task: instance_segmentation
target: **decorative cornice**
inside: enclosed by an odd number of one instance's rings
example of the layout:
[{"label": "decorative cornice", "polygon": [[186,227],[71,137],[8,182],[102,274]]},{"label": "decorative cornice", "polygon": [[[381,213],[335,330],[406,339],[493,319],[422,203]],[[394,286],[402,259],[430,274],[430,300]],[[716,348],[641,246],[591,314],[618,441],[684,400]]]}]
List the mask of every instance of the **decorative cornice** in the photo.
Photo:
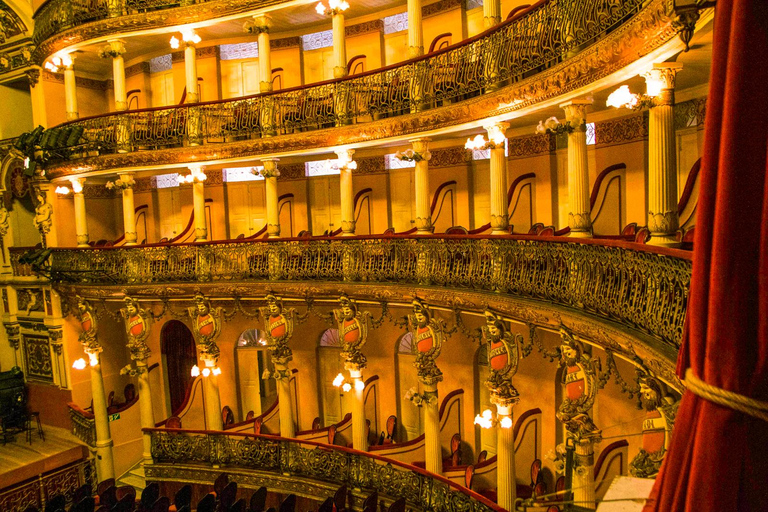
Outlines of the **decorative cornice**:
[{"label": "decorative cornice", "polygon": [[384,24],[383,20],[377,19],[366,22],[348,26],[345,27],[345,33],[346,37],[351,37],[376,32],[383,32]]},{"label": "decorative cornice", "polygon": [[297,48],[301,49],[301,37],[296,36],[294,37],[289,37],[277,39],[270,39],[270,50],[279,50],[293,48]]},{"label": "decorative cornice", "polygon": [[595,135],[596,145],[601,146],[606,146],[646,140],[648,136],[648,128],[647,113],[640,113],[638,114],[624,117],[595,123]]},{"label": "decorative cornice", "polygon": [[431,150],[431,157],[429,161],[429,168],[451,167],[456,166],[465,165],[471,160],[466,149],[462,146],[455,146],[446,148]]},{"label": "decorative cornice", "polygon": [[[220,55],[220,51],[219,46],[208,46],[204,47],[196,48],[195,54],[197,59],[209,58],[214,57],[218,58]],[[184,56],[185,52],[183,51],[172,52],[172,63],[184,62],[185,57]]]},{"label": "decorative cornice", "polygon": [[140,74],[144,73],[149,74],[150,70],[149,62],[140,62],[125,68],[125,77],[128,78]]},{"label": "decorative cornice", "polygon": [[703,97],[675,104],[674,109],[674,117],[675,129],[683,129],[692,127],[696,127],[703,129],[706,113],[706,108],[707,98]]},{"label": "decorative cornice", "polygon": [[[71,45],[109,35],[184,25],[191,23],[215,19],[225,16],[241,14],[288,2],[288,0],[214,0],[185,6],[107,18],[76,26],[50,36],[43,34],[45,40],[40,42],[35,53],[35,62],[42,63],[51,55]],[[38,11],[35,16],[36,27],[43,26],[41,19],[47,16],[55,19],[58,10],[69,4],[70,0],[50,1],[47,7],[51,12]],[[41,37],[35,33],[35,41]],[[55,22],[48,23],[55,27]]]},{"label": "decorative cornice", "polygon": [[303,179],[306,177],[305,171],[306,167],[303,163],[296,163],[292,164],[282,164],[277,166],[280,172],[280,176],[278,178],[279,181],[289,181]]},{"label": "decorative cornice", "polygon": [[3,48],[0,48],[0,75],[6,74],[26,67],[32,65],[32,55],[35,48],[27,44],[31,40],[27,38],[20,42],[7,45]]},{"label": "decorative cornice", "polygon": [[357,169],[353,170],[353,175],[376,174],[386,173],[385,160],[383,156],[379,156],[377,157],[366,157],[356,158],[357,165]]},{"label": "decorative cornice", "polygon": [[[98,80],[76,76],[76,86],[79,88],[84,88],[101,91],[105,91],[109,89],[110,85],[108,80]],[[44,81],[64,84],[64,77],[63,73],[52,73],[44,69],[42,76]]]},{"label": "decorative cornice", "polygon": [[85,198],[90,199],[112,199],[118,196],[117,195],[114,189],[110,189],[106,188],[103,184],[85,184],[83,187],[83,193]]},{"label": "decorative cornice", "polygon": [[440,1],[422,7],[422,17],[425,18],[439,14],[443,12],[458,8],[465,8],[465,0],[438,0]]},{"label": "decorative cornice", "polygon": [[52,179],[76,172],[82,173],[82,166],[88,165],[96,169],[141,167],[228,159],[247,155],[255,157],[316,148],[356,144],[450,127],[475,120],[504,116],[581,88],[610,75],[660,47],[675,37],[676,33],[666,13],[664,0],[654,0],[643,11],[586,50],[547,70],[491,93],[487,93],[467,100],[416,113],[400,115],[365,123],[237,142],[98,156],[48,166],[47,173]]},{"label": "decorative cornice", "polygon": [[508,143],[509,159],[527,158],[544,154],[550,154],[556,150],[555,140],[556,136],[549,134],[537,134],[510,138]]}]

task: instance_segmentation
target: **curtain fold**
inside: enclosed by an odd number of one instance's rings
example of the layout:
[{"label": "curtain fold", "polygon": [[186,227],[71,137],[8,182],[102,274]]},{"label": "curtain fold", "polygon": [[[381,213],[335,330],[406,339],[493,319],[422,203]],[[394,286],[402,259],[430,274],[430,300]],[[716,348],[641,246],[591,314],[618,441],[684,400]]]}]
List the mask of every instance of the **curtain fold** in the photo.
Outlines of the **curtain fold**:
[{"label": "curtain fold", "polygon": [[[762,401],[768,401],[768,131],[768,2],[764,0],[718,0],[716,6],[712,66],[707,108],[693,259],[693,270],[685,332],[676,370],[682,379],[687,368],[709,384]],[[645,511],[748,511],[768,510],[768,423],[725,408],[686,392],[683,396],[674,427],[673,438]]]}]

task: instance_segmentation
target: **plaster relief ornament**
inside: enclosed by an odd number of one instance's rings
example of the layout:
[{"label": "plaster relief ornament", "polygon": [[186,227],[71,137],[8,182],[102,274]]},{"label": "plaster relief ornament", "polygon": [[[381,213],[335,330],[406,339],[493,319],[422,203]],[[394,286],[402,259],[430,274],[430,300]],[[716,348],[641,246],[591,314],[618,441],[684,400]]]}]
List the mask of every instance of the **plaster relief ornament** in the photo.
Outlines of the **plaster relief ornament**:
[{"label": "plaster relief ornament", "polygon": [[128,346],[132,360],[145,360],[150,356],[151,352],[146,343],[150,328],[152,318],[150,314],[139,306],[138,300],[128,297],[124,297],[125,307],[120,309],[120,313],[124,319],[125,323],[128,340]]},{"label": "plaster relief ornament", "polygon": [[44,247],[46,235],[51,231],[52,224],[53,206],[46,201],[46,193],[36,187],[35,192],[36,203],[35,214],[33,221],[38,230],[41,234],[43,241]]},{"label": "plaster relief ornament", "polygon": [[339,337],[342,344],[341,357],[345,359],[345,367],[349,370],[361,370],[367,366],[367,359],[361,350],[367,340],[368,326],[373,316],[368,311],[360,312],[355,301],[351,300],[346,294],[342,294],[339,299],[340,309],[333,310],[333,314],[338,324]]},{"label": "plaster relief ornament", "polygon": [[512,384],[512,378],[517,372],[520,355],[518,346],[518,342],[522,342],[522,336],[518,334],[519,340],[514,338],[512,334],[508,332],[504,323],[500,316],[491,311],[485,309],[486,325],[482,327],[483,338],[488,344],[488,359],[490,371],[489,376],[485,383],[491,394],[491,402],[503,406],[509,406],[519,401],[519,394]]},{"label": "plaster relief ornament", "polygon": [[598,443],[601,439],[601,431],[595,425],[589,415],[589,411],[593,406],[600,383],[598,377],[600,366],[599,360],[590,358],[584,353],[584,346],[578,337],[573,335],[562,327],[560,333],[563,343],[560,348],[560,366],[565,368],[562,377],[562,383],[564,387],[565,396],[556,416],[564,424],[567,431],[576,441],[587,440]]},{"label": "plaster relief ornament", "polygon": [[212,308],[209,300],[205,298],[202,294],[198,293],[194,298],[195,305],[188,308],[188,315],[192,322],[193,332],[200,355],[202,360],[217,362],[219,356],[220,350],[216,342],[221,330],[221,325],[222,307]]},{"label": "plaster relief ornament", "polygon": [[284,365],[292,360],[292,351],[288,344],[292,336],[297,316],[296,310],[292,308],[284,308],[282,300],[270,293],[265,298],[268,306],[260,308],[261,315],[264,319],[265,329],[265,335],[267,339],[269,349],[272,355],[272,359],[278,364]]},{"label": "plaster relief ornament", "polygon": [[408,316],[408,323],[413,332],[413,337],[416,345],[417,355],[414,365],[418,372],[419,379],[426,385],[433,385],[443,380],[443,374],[436,364],[436,360],[439,355],[445,336],[443,323],[433,317],[428,305],[418,298],[413,300],[413,313]]},{"label": "plaster relief ornament", "polygon": [[635,477],[646,478],[651,478],[656,476],[671,442],[672,431],[678,408],[679,402],[668,390],[666,384],[653,376],[645,374],[640,377],[640,397],[641,405],[646,411],[646,415],[642,425],[642,447],[630,464],[630,474]]},{"label": "plaster relief ornament", "polygon": [[87,353],[101,351],[101,347],[97,340],[97,320],[89,301],[79,296],[76,296],[77,306],[77,318],[80,323],[82,331],[77,339],[84,347]]}]

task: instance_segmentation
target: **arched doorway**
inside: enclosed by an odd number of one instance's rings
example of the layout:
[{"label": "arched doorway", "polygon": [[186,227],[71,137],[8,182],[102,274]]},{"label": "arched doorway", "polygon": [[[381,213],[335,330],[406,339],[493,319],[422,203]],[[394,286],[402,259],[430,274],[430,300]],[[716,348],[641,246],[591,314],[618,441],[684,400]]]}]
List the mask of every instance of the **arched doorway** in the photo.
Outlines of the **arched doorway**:
[{"label": "arched doorway", "polygon": [[248,412],[253,412],[255,416],[259,416],[275,402],[277,396],[276,383],[274,379],[262,379],[265,370],[273,372],[274,368],[263,332],[256,329],[247,329],[241,333],[235,347],[235,355],[239,404],[242,420],[246,417]]},{"label": "arched doorway", "polygon": [[191,368],[197,364],[197,356],[196,347],[192,333],[185,324],[177,320],[171,320],[164,324],[161,333],[161,350],[163,362],[165,369],[167,395],[170,405],[170,415],[177,415],[185,404],[185,400],[188,389],[194,379],[191,375]]},{"label": "arched doorway", "polygon": [[423,393],[423,387],[418,378],[417,371],[413,365],[416,358],[416,353],[413,341],[413,334],[409,331],[401,336],[397,341],[396,358],[396,381],[397,385],[399,425],[398,439],[402,441],[409,441],[421,435],[423,431],[421,412],[421,408],[416,406],[409,400],[405,396],[408,391]]},{"label": "arched doorway", "polygon": [[[488,360],[488,343],[481,343],[476,353],[475,377],[476,401],[476,410],[480,412],[489,409],[495,412],[497,407],[491,403],[489,390],[485,383],[490,374],[490,370]],[[480,450],[486,450],[490,456],[497,453],[497,444],[496,429],[487,429],[481,428],[475,430],[479,432]]]},{"label": "arched doorway", "polygon": [[344,364],[340,356],[341,350],[338,329],[328,329],[323,332],[319,341],[317,363],[322,417],[324,427],[340,422],[345,413],[343,400],[340,396],[339,389],[333,385],[334,378],[340,373],[347,375],[344,369]]}]

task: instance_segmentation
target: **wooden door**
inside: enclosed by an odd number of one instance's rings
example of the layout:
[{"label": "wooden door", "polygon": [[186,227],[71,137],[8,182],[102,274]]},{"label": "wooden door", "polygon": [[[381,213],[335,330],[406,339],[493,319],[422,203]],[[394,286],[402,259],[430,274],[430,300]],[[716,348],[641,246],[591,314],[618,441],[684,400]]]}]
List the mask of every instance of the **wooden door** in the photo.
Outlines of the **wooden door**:
[{"label": "wooden door", "polygon": [[194,379],[191,375],[191,368],[197,364],[197,358],[196,347],[192,333],[183,323],[177,320],[170,320],[163,327],[161,331],[161,352],[165,367],[166,381],[171,408],[170,415],[176,415],[184,405],[184,401],[188,388]]},{"label": "wooden door", "polygon": [[339,176],[318,176],[309,179],[310,197],[310,203],[309,207],[311,218],[312,234],[316,236],[321,235],[326,231],[332,231],[338,229],[341,225],[340,190],[340,180]]},{"label": "wooden door", "polygon": [[391,169],[388,174],[389,179],[390,201],[392,212],[392,226],[396,232],[401,232],[406,231],[412,228],[414,224],[414,196],[413,169],[409,168],[403,169]]}]

